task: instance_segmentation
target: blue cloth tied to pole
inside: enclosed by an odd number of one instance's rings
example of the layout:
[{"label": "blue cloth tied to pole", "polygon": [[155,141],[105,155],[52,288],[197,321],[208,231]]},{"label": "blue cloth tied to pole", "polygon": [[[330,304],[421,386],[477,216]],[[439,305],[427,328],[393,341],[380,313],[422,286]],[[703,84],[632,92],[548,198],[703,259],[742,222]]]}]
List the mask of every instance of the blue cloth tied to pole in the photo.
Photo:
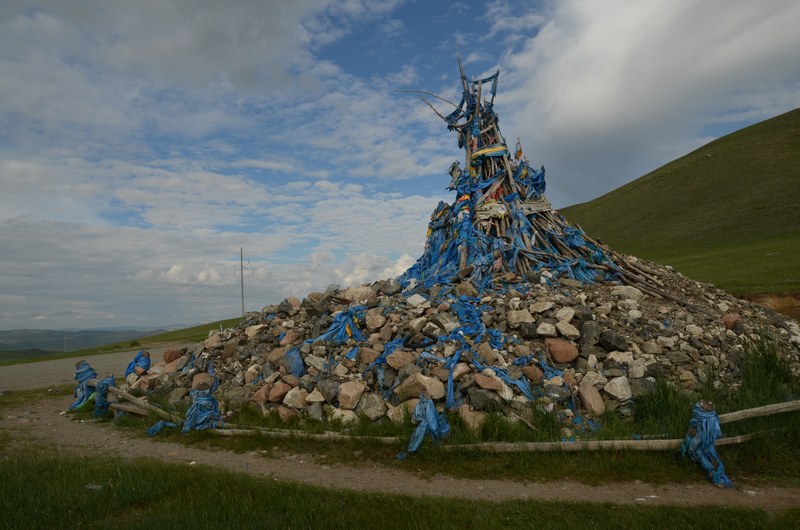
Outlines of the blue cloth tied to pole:
[{"label": "blue cloth tied to pole", "polygon": [[151,364],[150,363],[149,353],[143,351],[139,351],[135,357],[127,367],[125,373],[125,378],[132,373],[134,373],[136,367],[140,367],[145,371],[149,370]]},{"label": "blue cloth tied to pole", "polygon": [[225,423],[220,420],[220,413],[217,401],[211,393],[210,389],[201,390],[197,389],[189,391],[192,399],[192,404],[187,413],[183,424],[182,433],[187,433],[191,430],[202,430],[220,427]]},{"label": "blue cloth tied to pole", "polygon": [[715,447],[716,439],[722,435],[718,415],[712,405],[710,410],[703,406],[703,402],[699,401],[695,405],[692,412],[692,417],[689,423],[689,430],[680,448],[681,456],[688,456],[694,461],[700,464],[711,481],[716,485],[729,488],[734,486],[732,482],[725,473],[724,467]]},{"label": "blue cloth tied to pole", "polygon": [[429,398],[420,395],[420,399],[413,413],[413,418],[417,422],[417,426],[412,436],[408,446],[407,451],[400,453],[395,457],[399,460],[405,460],[408,453],[412,454],[416,452],[421,444],[426,434],[430,433],[433,440],[439,440],[448,435],[450,431],[450,426],[446,416],[437,412],[433,401]]},{"label": "blue cloth tied to pole", "polygon": [[100,380],[96,383],[95,390],[96,394],[95,399],[95,407],[93,415],[97,417],[103,416],[109,410],[109,403],[107,399],[107,391],[109,387],[115,387],[115,379],[112,373],[110,375]]},{"label": "blue cloth tied to pole", "polygon": [[76,365],[74,378],[78,385],[74,391],[74,396],[76,397],[76,401],[69,406],[68,410],[75,410],[84,404],[89,398],[91,394],[87,383],[90,379],[94,379],[97,375],[94,369],[85,361],[82,361]]}]

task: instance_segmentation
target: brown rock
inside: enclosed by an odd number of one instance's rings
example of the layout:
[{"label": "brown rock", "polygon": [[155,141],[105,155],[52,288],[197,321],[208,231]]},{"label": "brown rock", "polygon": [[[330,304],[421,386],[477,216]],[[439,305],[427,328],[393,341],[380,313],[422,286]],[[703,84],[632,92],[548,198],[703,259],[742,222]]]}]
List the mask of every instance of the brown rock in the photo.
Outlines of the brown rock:
[{"label": "brown rock", "polygon": [[268,328],[268,325],[264,324],[256,324],[258,325],[253,325],[245,328],[245,333],[248,338],[252,338],[259,334],[263,330]]},{"label": "brown rock", "polygon": [[277,348],[273,350],[268,354],[267,359],[270,363],[275,364],[279,363],[284,357],[287,351],[287,348],[281,347],[282,348]]},{"label": "brown rock", "polygon": [[176,372],[182,368],[185,363],[184,358],[180,357],[170,362],[165,365],[163,369],[163,373],[172,373]]},{"label": "brown rock", "polygon": [[216,349],[222,345],[222,339],[220,335],[215,333],[215,334],[206,339],[203,343],[205,349]]},{"label": "brown rock", "polygon": [[232,357],[236,353],[238,346],[238,340],[232,339],[225,343],[222,355],[223,359],[228,359]]},{"label": "brown rock", "polygon": [[726,330],[733,330],[740,321],[741,323],[741,315],[734,312],[724,314],[721,318],[721,320]]},{"label": "brown rock", "polygon": [[347,410],[354,410],[358,402],[366,387],[364,383],[356,381],[349,381],[339,385],[338,401],[339,399],[339,408]]},{"label": "brown rock", "polygon": [[287,422],[297,417],[298,413],[290,408],[283,406],[279,406],[277,409],[278,414],[282,422]]},{"label": "brown rock", "polygon": [[545,341],[548,353],[554,362],[561,363],[568,363],[574,361],[578,356],[578,350],[575,344],[560,339],[548,338]]},{"label": "brown rock", "polygon": [[364,363],[369,364],[373,362],[380,356],[380,352],[368,347],[359,347],[358,354],[358,360]]},{"label": "brown rock", "polygon": [[484,342],[479,345],[477,349],[477,353],[485,359],[487,363],[491,365],[497,363],[498,357],[488,342]]},{"label": "brown rock", "polygon": [[301,305],[301,301],[297,298],[293,296],[289,296],[283,301],[286,302],[290,306],[293,308],[299,308]]},{"label": "brown rock", "polygon": [[591,416],[598,417],[602,416],[605,411],[605,404],[599,391],[592,384],[582,384],[578,390],[578,396],[584,409]]},{"label": "brown rock", "polygon": [[471,373],[472,369],[471,369],[469,364],[462,362],[457,363],[453,371],[453,381],[457,381],[461,378],[466,374]]},{"label": "brown rock", "polygon": [[386,323],[380,330],[380,337],[383,342],[387,342],[391,340],[394,332],[392,324]]},{"label": "brown rock", "polygon": [[174,361],[179,358],[183,355],[183,350],[178,348],[169,348],[163,352],[163,357],[164,361],[168,364]]},{"label": "brown rock", "polygon": [[479,293],[478,292],[471,282],[467,280],[468,281],[463,281],[455,285],[454,290],[456,294],[460,296],[477,297]]},{"label": "brown rock", "polygon": [[367,329],[372,331],[378,329],[382,327],[386,324],[386,318],[382,314],[382,308],[373,308],[368,311],[365,318],[366,326]]},{"label": "brown rock", "polygon": [[250,384],[257,379],[261,372],[261,367],[257,365],[253,365],[246,370],[244,377],[245,384]]},{"label": "brown rock", "polygon": [[272,403],[278,403],[282,402],[284,398],[289,391],[292,387],[288,384],[282,381],[278,381],[272,388],[269,393],[268,401]]},{"label": "brown rock", "polygon": [[536,366],[532,365],[521,367],[521,370],[528,380],[534,383],[538,384],[543,381],[543,371]]},{"label": "brown rock", "polygon": [[269,399],[269,395],[272,385],[266,384],[260,387],[250,398],[252,402],[259,403],[266,403]]},{"label": "brown rock", "polygon": [[438,365],[430,368],[431,375],[443,382],[446,382],[448,379],[450,371],[442,366]]},{"label": "brown rock", "polygon": [[396,370],[398,370],[407,365],[416,362],[418,356],[415,352],[403,349],[399,349],[386,357],[387,364]]},{"label": "brown rock", "polygon": [[500,381],[491,377],[478,373],[474,377],[475,383],[482,388],[487,390],[498,391],[502,390],[502,385]]},{"label": "brown rock", "polygon": [[280,346],[291,346],[295,344],[299,341],[300,337],[298,333],[293,330],[289,330],[280,341]]},{"label": "brown rock", "polygon": [[207,373],[203,372],[197,374],[193,377],[191,387],[193,390],[198,389],[207,389],[212,387],[214,381],[212,376]]},{"label": "brown rock", "polygon": [[395,390],[395,392],[400,402],[414,398],[418,398],[420,394],[426,394],[432,399],[439,399],[443,397],[445,392],[444,386],[442,382],[435,378],[423,375],[419,373],[414,373],[403,381]]}]

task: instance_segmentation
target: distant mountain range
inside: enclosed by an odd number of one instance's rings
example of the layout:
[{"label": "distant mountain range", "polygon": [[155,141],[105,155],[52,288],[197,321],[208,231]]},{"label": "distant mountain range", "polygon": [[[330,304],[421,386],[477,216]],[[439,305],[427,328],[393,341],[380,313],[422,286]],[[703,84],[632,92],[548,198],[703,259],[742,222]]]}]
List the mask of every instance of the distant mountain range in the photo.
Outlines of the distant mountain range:
[{"label": "distant mountain range", "polygon": [[108,344],[136,339],[166,332],[165,329],[115,329],[58,330],[23,329],[9,330],[0,330],[0,351],[41,350],[48,352],[59,352],[80,350]]}]

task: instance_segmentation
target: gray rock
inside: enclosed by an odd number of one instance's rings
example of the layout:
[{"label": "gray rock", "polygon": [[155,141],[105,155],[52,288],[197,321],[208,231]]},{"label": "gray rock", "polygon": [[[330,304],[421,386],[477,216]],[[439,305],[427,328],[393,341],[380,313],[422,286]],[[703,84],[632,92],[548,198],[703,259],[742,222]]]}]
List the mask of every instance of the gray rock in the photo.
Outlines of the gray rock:
[{"label": "gray rock", "polygon": [[325,417],[323,406],[321,402],[315,402],[310,404],[309,404],[306,410],[310,418],[316,421],[324,421]]},{"label": "gray rock", "polygon": [[299,387],[295,387],[290,390],[286,395],[283,400],[284,405],[298,409],[305,409],[307,406],[306,399],[305,399],[308,395],[307,391]]},{"label": "gray rock", "polygon": [[551,385],[546,385],[543,392],[545,396],[551,400],[556,403],[562,403],[572,396],[571,395],[570,390],[563,386]]},{"label": "gray rock", "polygon": [[538,334],[536,333],[537,325],[534,323],[524,323],[519,326],[518,331],[519,336],[524,339],[528,340],[537,338]]},{"label": "gray rock", "polygon": [[597,338],[600,332],[600,327],[598,323],[594,321],[585,321],[582,325],[578,343],[582,346],[594,345],[597,341]]},{"label": "gray rock", "polygon": [[513,310],[508,312],[507,319],[508,324],[512,327],[516,327],[524,323],[528,323],[529,324],[534,322],[534,319],[530,312],[526,309],[520,310]]},{"label": "gray rock", "polygon": [[471,406],[476,411],[486,411],[486,412],[502,410],[503,404],[502,398],[494,392],[475,387],[471,387],[467,392]]},{"label": "gray rock", "polygon": [[317,387],[323,395],[328,403],[335,404],[337,401],[340,383],[332,379],[322,379],[317,382]]},{"label": "gray rock", "polygon": [[624,376],[620,376],[612,379],[604,386],[603,390],[608,394],[619,401],[624,401],[633,397],[628,379]]},{"label": "gray rock", "polygon": [[530,305],[530,311],[534,313],[541,313],[551,310],[554,305],[554,303],[550,301],[543,301],[539,302],[536,302]]},{"label": "gray rock", "polygon": [[222,400],[227,403],[227,409],[239,409],[246,401],[243,387],[236,385],[238,386],[226,387],[222,393]]},{"label": "gray rock", "polygon": [[574,340],[580,337],[580,333],[577,328],[571,324],[565,321],[559,321],[555,326],[559,333],[564,337],[570,340]]},{"label": "gray rock", "polygon": [[575,315],[575,310],[570,307],[562,307],[555,313],[555,317],[559,322],[563,322],[570,323]]},{"label": "gray rock", "polygon": [[605,330],[600,334],[599,341],[599,345],[608,352],[613,351],[626,351],[628,347],[627,339],[619,333],[613,330]]},{"label": "gray rock", "polygon": [[611,293],[624,299],[632,299],[638,301],[644,297],[644,293],[635,287],[631,286],[623,285],[618,286],[613,286]]},{"label": "gray rock", "polygon": [[669,361],[674,364],[683,364],[687,363],[692,362],[691,357],[685,353],[681,351],[669,351],[666,356]]},{"label": "gray rock", "polygon": [[367,393],[362,396],[356,407],[356,413],[362,416],[365,416],[372,421],[376,421],[386,415],[387,408],[383,399],[375,393]]},{"label": "gray rock", "polygon": [[407,298],[406,302],[409,306],[414,307],[418,307],[427,302],[427,299],[419,294],[414,294]]},{"label": "gray rock", "polygon": [[543,337],[557,337],[558,334],[557,329],[554,325],[546,322],[541,322],[543,323],[539,324],[536,330],[537,335]]},{"label": "gray rock", "polygon": [[640,398],[655,390],[656,384],[656,380],[651,377],[646,378],[629,379],[629,383],[632,397],[636,398]]},{"label": "gray rock", "polygon": [[184,399],[188,394],[188,389],[184,387],[177,387],[172,390],[167,397],[167,403],[171,405],[175,405],[184,401]]}]

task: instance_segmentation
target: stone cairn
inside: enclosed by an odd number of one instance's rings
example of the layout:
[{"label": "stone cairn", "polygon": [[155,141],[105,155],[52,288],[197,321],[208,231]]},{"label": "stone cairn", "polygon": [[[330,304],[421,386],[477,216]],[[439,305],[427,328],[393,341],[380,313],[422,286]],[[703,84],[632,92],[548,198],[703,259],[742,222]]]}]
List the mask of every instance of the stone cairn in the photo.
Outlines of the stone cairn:
[{"label": "stone cairn", "polygon": [[420,396],[430,397],[439,409],[460,415],[469,427],[477,428],[490,410],[506,414],[510,419],[529,418],[535,407],[554,413],[566,424],[576,426],[575,416],[598,418],[611,409],[631,414],[633,401],[653,389],[659,377],[685,390],[697,390],[710,378],[735,392],[746,341],[768,335],[790,365],[794,376],[800,376],[800,328],[796,321],[687,278],[667,267],[622,255],[598,243],[553,210],[544,195],[544,168],[532,169],[518,144],[512,156],[500,131],[493,107],[499,73],[481,80],[467,80],[460,63],[463,95],[453,112],[443,118],[465,152],[465,170],[455,161],[449,171],[456,198],[453,204],[440,203],[432,214],[423,256],[401,277],[343,289],[333,285],[324,292],[310,293],[302,300],[292,297],[248,315],[239,327],[212,332],[205,341],[190,348],[168,350],[151,371],[132,386],[166,397],[170,403],[187,401],[191,387],[213,387],[223,409],[236,410],[248,403],[286,419],[298,417],[316,420],[399,420],[412,411]]}]

